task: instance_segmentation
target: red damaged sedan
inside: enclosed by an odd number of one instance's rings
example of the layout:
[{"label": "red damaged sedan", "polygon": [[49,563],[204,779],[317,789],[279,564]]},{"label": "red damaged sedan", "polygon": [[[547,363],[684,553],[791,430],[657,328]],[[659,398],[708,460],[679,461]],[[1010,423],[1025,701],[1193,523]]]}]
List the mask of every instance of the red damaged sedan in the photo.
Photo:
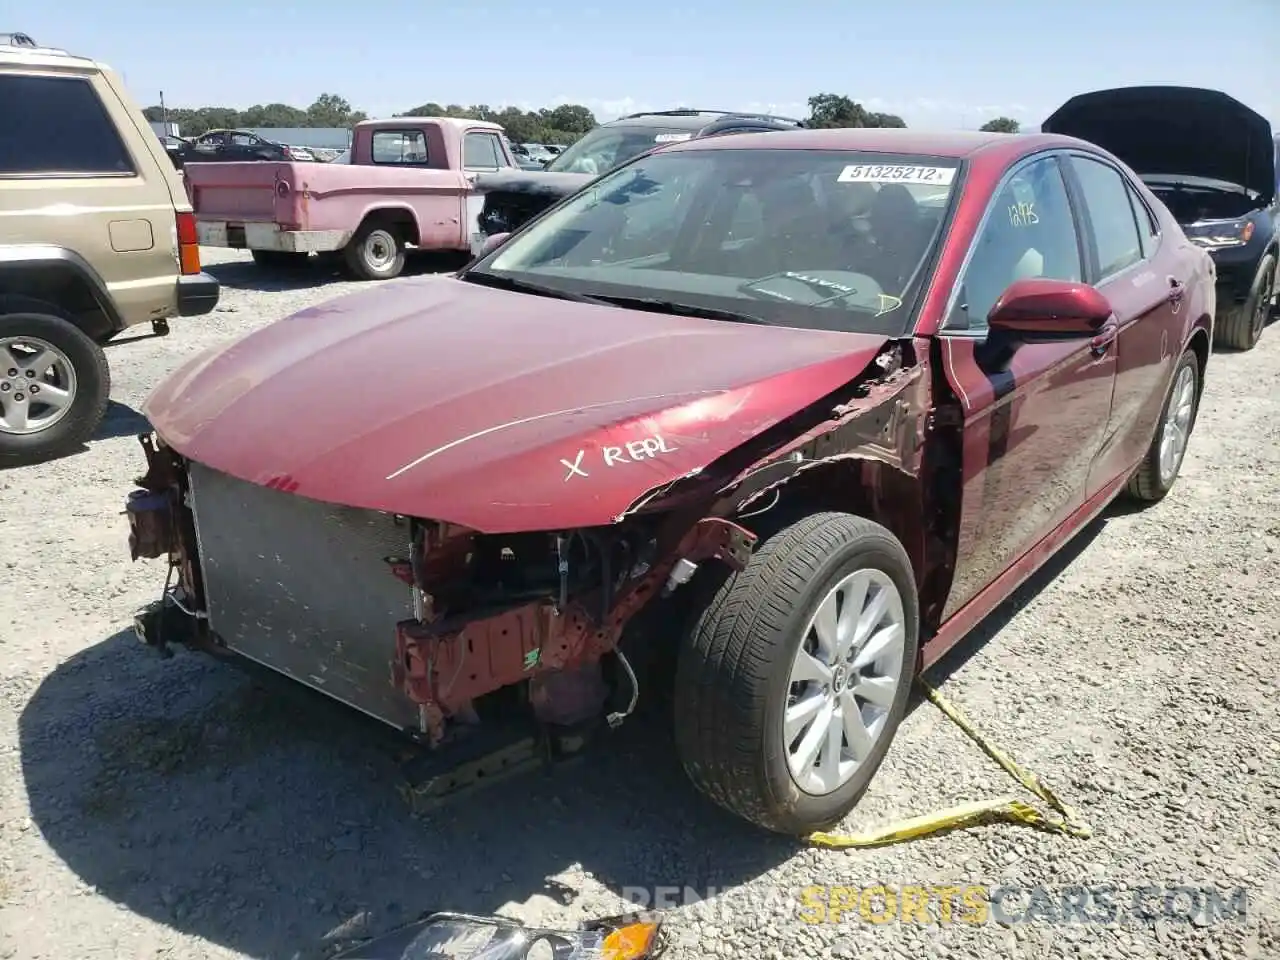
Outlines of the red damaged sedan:
[{"label": "red damaged sedan", "polygon": [[1106,151],[1067,136],[812,129],[697,140],[662,148],[613,171],[490,248],[456,276],[405,280],[305,310],[181,367],[148,400],[147,473],[129,500],[132,554],[169,561],[165,600],[137,623],[142,640],[162,646],[186,623],[185,643],[234,660],[257,662],[414,736],[437,771],[462,769],[454,783],[509,765],[514,742],[564,747],[595,724],[615,725],[669,680],[681,759],[692,780],[720,805],[768,830],[800,835],[841,821],[867,787],[901,721],[912,680],[1118,495],[1158,502],[1174,484],[1193,428],[1213,331],[1214,267],[1138,177]]}]

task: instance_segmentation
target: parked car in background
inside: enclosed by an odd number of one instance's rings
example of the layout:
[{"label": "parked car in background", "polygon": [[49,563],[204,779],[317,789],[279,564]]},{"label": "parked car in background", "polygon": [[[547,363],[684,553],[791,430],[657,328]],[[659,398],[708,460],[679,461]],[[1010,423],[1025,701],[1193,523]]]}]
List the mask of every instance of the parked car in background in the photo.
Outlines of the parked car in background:
[{"label": "parked car in background", "polygon": [[546,163],[552,156],[548,154],[545,159],[533,156],[527,144],[507,142],[518,169],[535,171],[543,169]]},{"label": "parked car in background", "polygon": [[1277,289],[1277,263],[1280,259],[1280,199],[1277,192],[1280,143],[1267,119],[1229,95],[1215,90],[1173,86],[1142,86],[1097,91],[1076,96],[1064,104],[1041,126],[1044,131],[1080,137],[1108,149],[1141,175],[1146,184],[1167,205],[1189,238],[1209,251],[1217,270],[1219,316],[1215,327],[1220,345],[1248,351],[1258,342],[1271,312]]},{"label": "parked car in background", "polygon": [[543,144],[527,142],[523,144],[529,156],[536,160],[546,163],[551,161],[558,155]]},{"label": "parked car in background", "polygon": [[480,178],[476,188],[486,196],[480,219],[480,229],[473,238],[472,253],[478,252],[487,237],[513,230],[611,168],[662,145],[711,135],[799,128],[800,121],[774,116],[699,110],[676,110],[634,114],[599,126],[559,154],[539,172],[505,172]]},{"label": "parked car in background", "polygon": [[106,65],[37,44],[25,35],[15,44],[11,34],[0,34],[0,131],[21,136],[0,135],[0,345],[0,466],[20,465],[72,452],[93,435],[103,419],[110,396],[110,371],[104,347],[141,338],[121,335],[147,324],[155,337],[168,334],[170,318],[208,314],[219,300],[219,282],[202,272],[193,216],[178,175],[118,75]]},{"label": "parked car in background", "polygon": [[[465,784],[543,748],[529,734],[535,719],[555,750],[598,723],[621,723],[647,688],[673,683],[678,751],[692,780],[717,803],[765,829],[803,835],[842,820],[869,784],[903,716],[913,680],[1121,493],[1150,504],[1173,488],[1193,428],[1210,351],[1215,293],[1210,255],[1185,239],[1166,207],[1109,153],[1070,137],[840,128],[694,138],[636,157],[489,250],[455,276],[424,278],[315,306],[180,367],[144,404],[156,434],[142,487],[128,498],[133,555],[162,558],[180,582],[168,602],[139,618],[139,636],[158,645],[157,616],[172,615],[196,647],[261,663],[431,744],[438,771],[463,757],[472,773],[440,773],[432,783]],[[336,372],[373,366],[360,403],[334,386]]]},{"label": "parked car in background", "polygon": [[354,128],[350,160],[346,163],[298,163],[290,161],[185,165],[185,177],[202,245],[251,250],[256,262],[273,268],[299,264],[311,253],[342,252],[347,267],[360,280],[390,279],[402,273],[407,249],[469,252],[482,200],[473,191],[473,180],[481,173],[516,169],[500,125],[479,120],[413,117],[361,122]]},{"label": "parked car in background", "polygon": [[315,156],[308,148],[290,146],[271,141],[251,132],[239,130],[213,130],[186,141],[179,151],[183,167],[189,163],[261,161],[315,161]]},{"label": "parked car in background", "polygon": [[183,166],[185,152],[190,149],[190,141],[182,137],[171,135],[164,135],[160,139],[167,155],[175,167],[179,169]]}]

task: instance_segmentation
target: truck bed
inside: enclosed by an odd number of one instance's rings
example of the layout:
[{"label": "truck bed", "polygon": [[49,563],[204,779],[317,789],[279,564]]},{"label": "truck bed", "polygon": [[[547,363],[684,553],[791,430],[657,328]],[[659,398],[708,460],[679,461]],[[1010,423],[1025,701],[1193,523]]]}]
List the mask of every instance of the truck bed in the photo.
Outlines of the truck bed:
[{"label": "truck bed", "polygon": [[418,247],[439,250],[467,250],[474,227],[466,222],[477,217],[481,199],[474,194],[470,178],[458,170],[319,163],[261,161],[257,162],[189,163],[184,167],[186,189],[198,222],[202,224],[201,242],[218,245],[257,248],[251,237],[268,231],[306,234],[320,238],[308,249],[337,249],[349,239],[366,217],[384,210],[415,223]]}]

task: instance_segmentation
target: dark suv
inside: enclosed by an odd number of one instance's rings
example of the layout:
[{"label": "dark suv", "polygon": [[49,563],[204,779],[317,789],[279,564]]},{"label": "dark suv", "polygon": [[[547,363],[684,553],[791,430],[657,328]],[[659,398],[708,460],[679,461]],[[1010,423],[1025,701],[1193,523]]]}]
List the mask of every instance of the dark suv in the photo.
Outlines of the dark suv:
[{"label": "dark suv", "polygon": [[598,126],[557,156],[543,170],[502,173],[481,177],[475,187],[486,196],[479,220],[479,231],[472,236],[472,252],[477,255],[489,237],[510,232],[603,173],[663,144],[716,135],[794,129],[804,126],[800,120],[763,114],[708,110],[681,109],[632,114]]},{"label": "dark suv", "polygon": [[1280,200],[1277,196],[1280,170],[1280,141],[1266,118],[1222,91],[1176,86],[1138,86],[1086,92],[1067,101],[1042,124],[1042,131],[1073,136],[1096,143],[1130,165],[1172,213],[1189,239],[1212,255],[1217,275],[1216,343],[1243,351],[1255,347],[1273,310],[1280,256]]}]

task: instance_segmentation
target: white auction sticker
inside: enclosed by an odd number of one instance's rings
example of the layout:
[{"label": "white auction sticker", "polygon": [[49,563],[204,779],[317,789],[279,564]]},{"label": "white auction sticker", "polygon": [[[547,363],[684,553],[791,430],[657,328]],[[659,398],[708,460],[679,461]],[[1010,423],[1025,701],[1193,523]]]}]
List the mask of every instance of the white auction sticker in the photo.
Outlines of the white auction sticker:
[{"label": "white auction sticker", "polygon": [[862,164],[845,166],[837,179],[842,183],[859,182],[883,184],[892,183],[947,186],[951,184],[956,174],[956,168],[927,166]]},{"label": "white auction sticker", "polygon": [[660,143],[680,142],[688,140],[692,138],[692,133],[664,133],[655,136],[654,141]]}]

